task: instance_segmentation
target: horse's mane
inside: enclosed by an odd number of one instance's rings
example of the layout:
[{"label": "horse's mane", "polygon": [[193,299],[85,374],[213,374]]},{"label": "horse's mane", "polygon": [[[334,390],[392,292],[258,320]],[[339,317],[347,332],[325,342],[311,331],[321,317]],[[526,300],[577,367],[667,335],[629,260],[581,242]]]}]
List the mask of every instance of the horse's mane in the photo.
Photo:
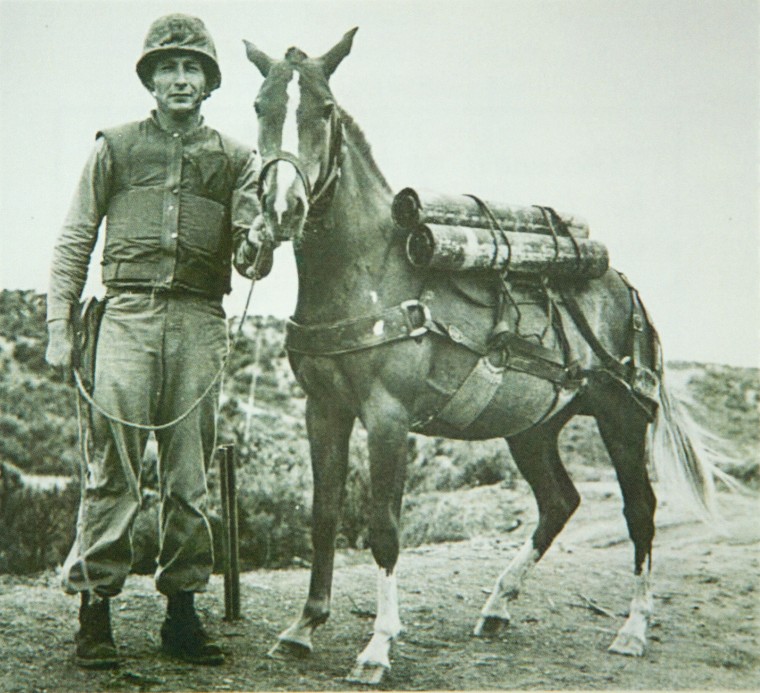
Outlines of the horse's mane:
[{"label": "horse's mane", "polygon": [[384,175],[378,166],[372,154],[371,147],[363,132],[352,116],[343,109],[338,106],[338,110],[343,124],[346,130],[347,135],[359,152],[365,159],[367,163],[386,189],[390,192],[391,189]]}]

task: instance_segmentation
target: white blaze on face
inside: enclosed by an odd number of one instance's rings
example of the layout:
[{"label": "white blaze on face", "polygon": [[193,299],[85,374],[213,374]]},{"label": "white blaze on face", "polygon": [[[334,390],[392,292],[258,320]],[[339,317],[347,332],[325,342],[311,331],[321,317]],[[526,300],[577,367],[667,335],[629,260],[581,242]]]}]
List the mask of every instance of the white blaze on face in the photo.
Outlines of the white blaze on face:
[{"label": "white blaze on face", "polygon": [[[285,121],[283,125],[281,150],[298,157],[298,148],[297,111],[300,101],[300,92],[297,75],[298,73],[294,71],[287,89],[287,101]],[[287,208],[287,200],[286,195],[295,180],[297,173],[294,166],[286,162],[278,162],[277,167],[277,193],[275,203],[275,209],[278,219],[282,221],[282,216]]]}]

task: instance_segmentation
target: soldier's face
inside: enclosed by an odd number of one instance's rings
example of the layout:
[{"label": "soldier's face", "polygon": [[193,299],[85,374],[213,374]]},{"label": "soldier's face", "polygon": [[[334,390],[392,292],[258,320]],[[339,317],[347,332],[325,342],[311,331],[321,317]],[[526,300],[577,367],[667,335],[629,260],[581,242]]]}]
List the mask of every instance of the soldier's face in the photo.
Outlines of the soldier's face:
[{"label": "soldier's face", "polygon": [[153,75],[153,94],[156,100],[159,110],[171,115],[178,116],[197,110],[206,95],[206,77],[201,63],[197,58],[185,55],[179,54],[159,58],[156,62]]}]

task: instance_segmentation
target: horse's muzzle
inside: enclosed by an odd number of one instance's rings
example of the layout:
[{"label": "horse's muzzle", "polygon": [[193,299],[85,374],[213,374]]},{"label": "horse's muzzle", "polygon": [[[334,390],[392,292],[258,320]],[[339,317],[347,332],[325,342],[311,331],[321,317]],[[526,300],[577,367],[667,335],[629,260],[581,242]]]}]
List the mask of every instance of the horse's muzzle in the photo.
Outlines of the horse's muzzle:
[{"label": "horse's muzzle", "polygon": [[294,197],[282,214],[278,214],[272,205],[264,205],[263,217],[270,237],[277,242],[296,241],[300,238],[306,221],[307,209],[305,201],[299,197]]}]

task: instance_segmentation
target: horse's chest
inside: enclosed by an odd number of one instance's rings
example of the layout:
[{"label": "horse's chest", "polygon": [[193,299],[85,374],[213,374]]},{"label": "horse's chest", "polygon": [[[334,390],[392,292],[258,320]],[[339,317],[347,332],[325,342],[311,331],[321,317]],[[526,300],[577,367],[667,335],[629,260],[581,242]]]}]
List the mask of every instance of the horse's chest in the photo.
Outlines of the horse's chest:
[{"label": "horse's chest", "polygon": [[322,398],[338,398],[342,401],[350,401],[355,398],[355,393],[347,376],[339,366],[336,358],[298,354],[290,354],[291,365],[297,381],[307,395],[311,397]]}]

